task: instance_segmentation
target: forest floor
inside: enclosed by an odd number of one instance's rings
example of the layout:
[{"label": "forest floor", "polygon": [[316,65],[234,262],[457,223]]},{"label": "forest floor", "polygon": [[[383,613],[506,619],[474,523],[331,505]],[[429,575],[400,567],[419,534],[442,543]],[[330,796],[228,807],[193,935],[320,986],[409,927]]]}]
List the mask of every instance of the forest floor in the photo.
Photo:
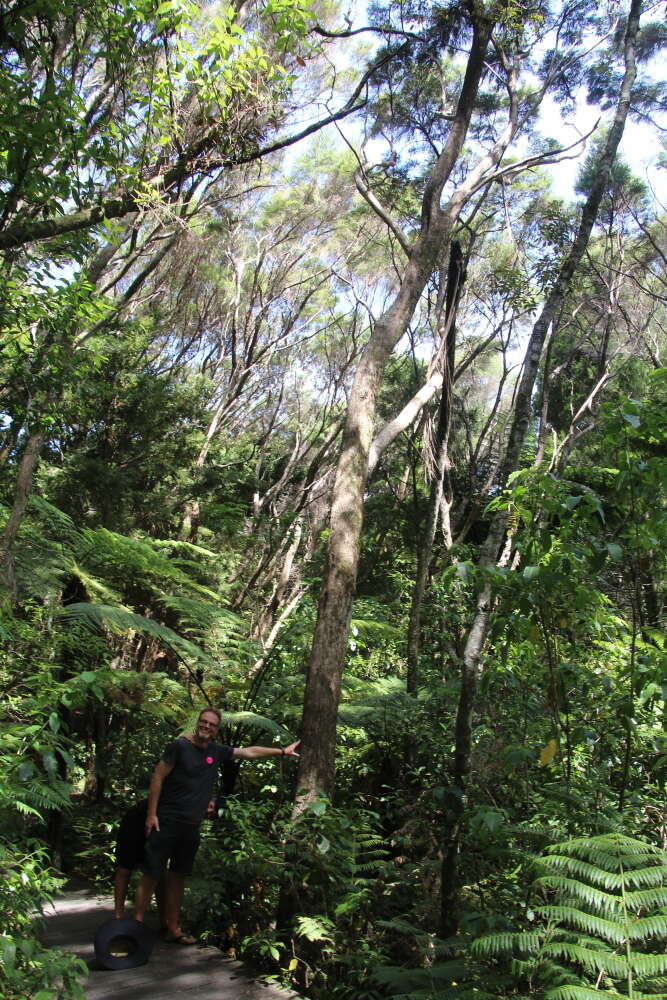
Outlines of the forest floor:
[{"label": "forest floor", "polygon": [[241,963],[230,959],[214,947],[185,947],[166,943],[157,938],[148,963],[135,969],[109,971],[100,967],[95,957],[93,941],[96,930],[113,915],[111,898],[101,895],[89,885],[78,883],[59,896],[46,912],[44,943],[53,947],[57,946],[73,952],[83,959],[90,971],[84,987],[88,1000],[175,1000],[182,997],[203,1000],[297,1000],[297,994],[252,979]]}]

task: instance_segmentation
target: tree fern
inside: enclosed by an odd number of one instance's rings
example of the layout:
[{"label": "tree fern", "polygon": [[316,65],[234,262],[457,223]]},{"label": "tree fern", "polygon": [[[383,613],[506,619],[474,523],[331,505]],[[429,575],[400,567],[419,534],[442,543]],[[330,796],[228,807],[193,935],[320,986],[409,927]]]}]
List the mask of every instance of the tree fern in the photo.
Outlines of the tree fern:
[{"label": "tree fern", "polygon": [[119,607],[81,602],[66,606],[58,613],[64,621],[78,621],[92,629],[105,628],[118,634],[126,634],[130,632],[138,632],[152,637],[185,659],[205,665],[215,665],[213,658],[194,643],[184,638],[171,629],[153,620]]},{"label": "tree fern", "polygon": [[[536,879],[535,887],[555,900],[533,910],[544,926],[543,932],[491,935],[478,939],[471,947],[472,955],[489,958],[510,955],[532,955],[532,960],[516,970],[523,977],[542,983],[546,1000],[591,1000],[602,997],[651,998],[663,997],[667,965],[664,946],[667,939],[667,914],[659,911],[667,905],[667,854],[659,849],[616,832],[592,838],[579,838],[555,845],[540,860],[540,867],[547,872]],[[570,971],[570,982],[555,982],[553,970]]]},{"label": "tree fern", "polygon": [[259,714],[248,711],[240,711],[236,712],[224,711],[221,714],[221,724],[225,726],[234,727],[243,727],[243,729],[252,729],[275,736],[278,735],[283,739],[289,738],[289,734],[279,725],[272,720]]}]

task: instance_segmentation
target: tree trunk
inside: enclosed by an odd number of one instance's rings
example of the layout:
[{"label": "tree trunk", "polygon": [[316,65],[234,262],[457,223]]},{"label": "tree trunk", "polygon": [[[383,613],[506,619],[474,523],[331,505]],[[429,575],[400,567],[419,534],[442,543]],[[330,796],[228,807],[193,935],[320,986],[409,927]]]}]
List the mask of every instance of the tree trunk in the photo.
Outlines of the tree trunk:
[{"label": "tree trunk", "polygon": [[13,546],[23,518],[32,487],[33,473],[37,463],[43,440],[43,432],[37,432],[29,435],[19,466],[14,498],[12,509],[0,541],[0,565],[5,584],[11,596],[12,603],[16,598],[16,590],[15,567],[13,553]]},{"label": "tree trunk", "polygon": [[[625,72],[613,123],[608,133],[594,184],[584,205],[576,239],[560,270],[557,280],[533,329],[528,346],[521,380],[516,395],[515,410],[500,477],[501,486],[505,485],[510,474],[519,467],[520,457],[530,419],[532,394],[545,338],[569,289],[573,276],[586,250],[602,199],[609,181],[612,165],[623,133],[636,72],[635,53],[642,0],[632,0],[625,37]],[[466,789],[470,763],[472,717],[475,703],[480,658],[486,638],[493,597],[490,584],[482,579],[474,617],[464,649],[461,688],[455,728],[455,751],[449,801],[445,811],[440,930],[443,937],[449,937],[457,931],[458,867],[462,821],[466,803]],[[495,565],[505,533],[506,513],[498,511],[493,518],[477,564],[482,575]]]},{"label": "tree trunk", "polygon": [[296,816],[321,792],[329,796],[333,792],[337,712],[357,570],[363,514],[363,501],[377,397],[387,360],[406,328],[465,200],[462,195],[451,200],[446,210],[440,209],[441,192],[462,150],[484,66],[484,60],[493,25],[485,19],[477,18],[465,76],[448,140],[426,183],[422,205],[422,230],[412,247],[398,293],[392,305],[378,321],[362,357],[353,382],[348,405],[342,447],[333,490],[328,553],[309,664],[301,733],[302,749],[297,780]]},{"label": "tree trunk", "polygon": [[456,338],[456,311],[464,278],[463,261],[460,244],[454,241],[451,247],[443,314],[442,339],[444,343],[443,364],[443,379],[435,443],[436,455],[436,465],[430,494],[428,514],[423,537],[418,544],[417,572],[413,591],[408,630],[407,657],[407,691],[414,693],[419,685],[419,654],[422,606],[430,567],[438,520],[442,502],[451,503],[451,495],[445,496],[445,480],[448,476],[449,465],[448,446],[451,421],[451,409]]}]

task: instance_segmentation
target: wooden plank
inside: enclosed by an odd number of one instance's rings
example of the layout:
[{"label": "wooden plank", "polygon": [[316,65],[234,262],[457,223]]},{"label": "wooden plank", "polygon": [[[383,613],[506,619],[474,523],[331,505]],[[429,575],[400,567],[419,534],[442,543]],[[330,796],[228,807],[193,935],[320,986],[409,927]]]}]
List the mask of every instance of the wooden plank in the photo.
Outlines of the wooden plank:
[{"label": "wooden plank", "polygon": [[158,938],[148,963],[136,969],[111,971],[98,968],[94,954],[93,939],[97,928],[113,916],[110,898],[99,895],[89,887],[78,887],[58,897],[53,907],[46,911],[43,939],[46,944],[74,952],[86,962],[90,971],[84,986],[87,1000],[177,1000],[184,997],[199,1000],[299,1000],[297,994],[250,978],[242,963],[226,958],[218,949],[211,947],[188,947],[166,943]]}]

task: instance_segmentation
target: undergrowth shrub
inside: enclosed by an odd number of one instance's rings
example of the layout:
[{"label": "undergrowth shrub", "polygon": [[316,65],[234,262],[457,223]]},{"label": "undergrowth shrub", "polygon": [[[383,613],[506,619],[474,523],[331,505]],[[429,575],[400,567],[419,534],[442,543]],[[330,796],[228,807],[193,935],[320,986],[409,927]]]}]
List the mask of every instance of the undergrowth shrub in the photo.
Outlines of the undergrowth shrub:
[{"label": "undergrowth shrub", "polygon": [[33,841],[22,850],[4,841],[0,841],[0,970],[0,995],[5,1000],[85,1000],[85,994],[79,982],[80,977],[87,974],[85,963],[73,955],[58,948],[44,948],[39,939],[41,921],[37,915],[42,913],[63,881],[50,871],[45,849]]},{"label": "undergrowth shrub", "polygon": [[293,823],[288,805],[277,806],[271,798],[245,803],[232,796],[227,800],[220,818],[205,832],[194,875],[186,892],[186,913],[189,925],[232,955],[242,957],[280,981],[319,996],[379,999],[383,991],[369,985],[370,969],[386,958],[379,945],[382,934],[374,925],[375,914],[380,912],[389,870],[385,847],[373,814],[332,807],[326,799],[319,799]]}]

